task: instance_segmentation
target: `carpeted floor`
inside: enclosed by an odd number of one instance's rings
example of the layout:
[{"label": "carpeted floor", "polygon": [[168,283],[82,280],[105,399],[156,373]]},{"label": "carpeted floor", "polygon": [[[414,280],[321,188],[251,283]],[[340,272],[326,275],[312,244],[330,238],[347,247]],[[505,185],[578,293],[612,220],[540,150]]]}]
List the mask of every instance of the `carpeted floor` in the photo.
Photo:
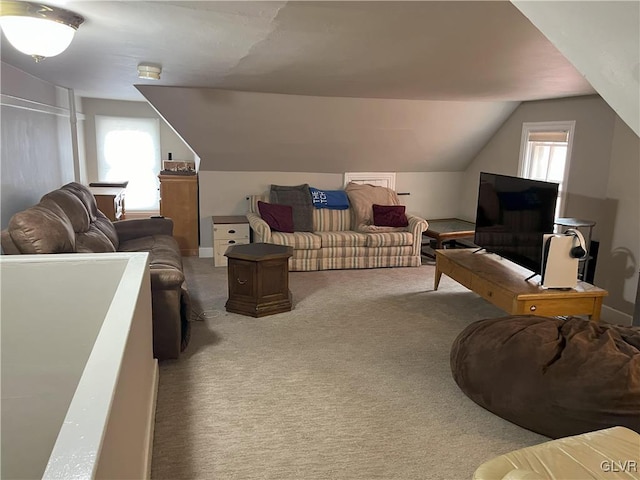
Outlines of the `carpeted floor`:
[{"label": "carpeted floor", "polygon": [[433,265],[411,268],[309,272],[292,272],[289,277],[295,310],[258,319],[225,312],[227,294],[226,268],[214,268],[211,259],[185,258],[185,268],[195,310],[203,321],[194,321],[191,343],[181,360],[161,362],[152,469],[152,479],[275,479],[279,480],[352,479],[469,479],[479,464],[499,454],[548,440],[489,413],[468,399],[452,380],[449,365],[449,346],[460,331],[472,321],[505,314],[444,275],[438,292],[433,292]]}]

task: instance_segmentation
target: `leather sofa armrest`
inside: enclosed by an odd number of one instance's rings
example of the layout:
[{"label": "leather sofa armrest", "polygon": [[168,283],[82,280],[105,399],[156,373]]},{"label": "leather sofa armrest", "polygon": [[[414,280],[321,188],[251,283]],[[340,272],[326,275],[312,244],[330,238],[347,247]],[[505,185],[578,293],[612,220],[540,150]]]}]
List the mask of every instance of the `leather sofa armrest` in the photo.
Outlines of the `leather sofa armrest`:
[{"label": "leather sofa armrest", "polygon": [[173,222],[170,218],[158,217],[150,217],[152,218],[123,220],[117,222],[113,222],[116,231],[120,242],[153,235],[164,235],[173,236]]},{"label": "leather sofa armrest", "polygon": [[412,252],[413,255],[421,255],[422,233],[427,230],[428,226],[428,222],[424,219],[420,217],[410,214],[406,214],[409,224],[407,228],[413,235],[413,239]]},{"label": "leather sofa armrest", "polygon": [[254,236],[253,241],[256,243],[271,243],[271,229],[267,223],[258,214],[254,213],[247,213],[246,216],[249,222],[251,228],[254,232]]},{"label": "leather sofa armrest", "polygon": [[183,272],[175,268],[161,267],[157,267],[151,266],[150,271],[150,275],[152,291],[159,290],[180,290],[183,283],[184,283],[185,279]]}]

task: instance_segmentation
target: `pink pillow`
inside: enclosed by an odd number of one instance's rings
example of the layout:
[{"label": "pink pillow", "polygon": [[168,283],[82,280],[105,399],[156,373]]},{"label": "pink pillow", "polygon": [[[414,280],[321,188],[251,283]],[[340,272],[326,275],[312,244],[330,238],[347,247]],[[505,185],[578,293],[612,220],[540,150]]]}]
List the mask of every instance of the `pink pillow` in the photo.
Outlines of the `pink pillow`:
[{"label": "pink pillow", "polygon": [[259,213],[263,220],[265,220],[273,231],[292,233],[294,232],[293,219],[293,211],[292,207],[288,205],[274,204],[259,201],[257,202]]},{"label": "pink pillow", "polygon": [[381,205],[373,204],[373,220],[375,226],[402,227],[408,226],[408,220],[405,213],[405,205]]}]

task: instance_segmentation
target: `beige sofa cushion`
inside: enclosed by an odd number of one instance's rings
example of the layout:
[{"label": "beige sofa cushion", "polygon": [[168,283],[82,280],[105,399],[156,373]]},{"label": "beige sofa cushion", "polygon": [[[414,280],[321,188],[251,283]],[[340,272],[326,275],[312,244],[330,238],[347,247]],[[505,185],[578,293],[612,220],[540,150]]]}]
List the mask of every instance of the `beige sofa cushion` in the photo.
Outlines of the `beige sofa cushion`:
[{"label": "beige sofa cushion", "polygon": [[397,193],[391,189],[384,187],[365,184],[358,184],[350,182],[345,189],[349,199],[353,216],[353,226],[356,231],[398,231],[403,230],[390,227],[375,227],[373,220],[373,204],[384,205],[400,205]]},{"label": "beige sofa cushion", "polygon": [[322,209],[314,208],[313,215],[313,224],[314,232],[323,232],[350,231],[352,223],[351,220],[351,209],[340,210],[330,209]]},{"label": "beige sofa cushion", "polygon": [[322,248],[333,247],[354,247],[358,246],[363,247],[367,245],[367,235],[365,234],[352,231],[334,231],[330,232],[316,232],[315,234],[321,238],[321,244]]},{"label": "beige sofa cushion", "polygon": [[310,232],[296,232],[292,233],[278,232],[273,231],[271,237],[271,243],[282,245],[290,246],[296,249],[317,249],[321,248],[321,240],[319,236]]},{"label": "beige sofa cushion", "polygon": [[404,231],[406,232],[370,233],[366,235],[366,247],[382,247],[405,246],[413,245],[413,233]]}]

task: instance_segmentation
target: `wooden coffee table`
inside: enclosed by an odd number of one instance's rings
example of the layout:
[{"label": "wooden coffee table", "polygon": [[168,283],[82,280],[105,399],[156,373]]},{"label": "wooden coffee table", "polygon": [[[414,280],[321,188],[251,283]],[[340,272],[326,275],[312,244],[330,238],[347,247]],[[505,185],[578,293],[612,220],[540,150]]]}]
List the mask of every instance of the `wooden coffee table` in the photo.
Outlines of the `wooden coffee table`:
[{"label": "wooden coffee table", "polygon": [[260,317],[292,310],[292,299],[288,281],[289,277],[288,260],[293,254],[293,247],[264,243],[251,243],[249,244],[235,245],[228,248],[225,255],[228,259],[228,283],[229,297],[226,303],[226,311],[256,317]]},{"label": "wooden coffee table", "polygon": [[474,249],[445,249],[436,251],[436,267],[433,290],[437,290],[443,273],[508,313],[512,315],[530,315],[553,316],[588,315],[593,322],[599,320],[604,297],[609,293],[607,291],[585,282],[579,281],[576,288],[563,290],[559,289],[544,289],[534,280],[524,281],[531,275],[530,271],[494,254],[478,252]]}]

